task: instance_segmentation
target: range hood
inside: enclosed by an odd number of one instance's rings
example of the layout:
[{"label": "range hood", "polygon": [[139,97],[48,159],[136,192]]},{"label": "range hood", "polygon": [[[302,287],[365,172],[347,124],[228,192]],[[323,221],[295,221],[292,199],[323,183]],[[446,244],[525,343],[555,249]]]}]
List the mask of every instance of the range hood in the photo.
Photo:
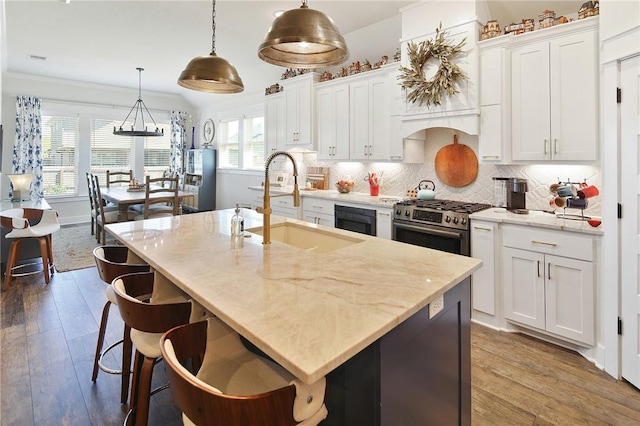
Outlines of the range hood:
[{"label": "range hood", "polygon": [[[455,2],[440,0],[429,0],[415,3],[399,10],[402,16],[401,61],[403,66],[410,67],[407,52],[409,42],[418,43],[435,37],[435,30],[441,25],[442,31],[446,31],[447,42],[457,43],[466,37],[466,42],[463,48],[464,53],[455,58],[456,63],[467,75],[468,79],[457,84],[458,93],[452,96],[444,95],[441,105],[426,107],[419,104],[406,101],[406,89],[398,89],[402,92],[398,100],[397,107],[401,116],[401,135],[406,137],[422,129],[441,127],[459,130],[471,135],[478,135],[480,119],[479,98],[479,58],[477,44],[483,23],[491,18],[484,0],[472,1],[461,0]],[[438,64],[427,63],[425,79],[434,74]]]}]

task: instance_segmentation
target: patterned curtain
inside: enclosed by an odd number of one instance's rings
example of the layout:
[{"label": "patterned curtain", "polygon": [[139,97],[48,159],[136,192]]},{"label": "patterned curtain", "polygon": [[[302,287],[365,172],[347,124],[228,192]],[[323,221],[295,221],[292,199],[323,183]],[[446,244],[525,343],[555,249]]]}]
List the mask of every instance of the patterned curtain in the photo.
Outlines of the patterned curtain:
[{"label": "patterned curtain", "polygon": [[182,174],[184,170],[183,163],[183,157],[186,146],[186,128],[187,114],[179,111],[171,111],[171,115],[170,119],[171,123],[171,158],[169,172],[175,172],[178,174]]},{"label": "patterned curtain", "polygon": [[16,105],[16,122],[15,137],[13,149],[13,173],[32,173],[35,175],[31,188],[31,197],[41,198],[44,196],[43,173],[43,163],[41,129],[41,98],[37,97],[21,96],[17,96]]}]

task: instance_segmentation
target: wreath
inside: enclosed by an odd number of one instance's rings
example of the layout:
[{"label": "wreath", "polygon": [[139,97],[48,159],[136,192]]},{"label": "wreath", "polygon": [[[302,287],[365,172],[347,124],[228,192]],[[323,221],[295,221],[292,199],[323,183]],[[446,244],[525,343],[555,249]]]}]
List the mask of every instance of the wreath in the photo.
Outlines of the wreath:
[{"label": "wreath", "polygon": [[[441,105],[442,94],[446,92],[450,96],[460,92],[456,88],[456,83],[469,77],[457,65],[451,61],[455,56],[462,52],[462,48],[466,42],[466,38],[456,45],[446,44],[446,31],[441,31],[441,24],[436,30],[436,34],[434,40],[425,40],[419,43],[409,42],[407,50],[411,68],[401,66],[401,74],[397,79],[401,81],[402,88],[414,89],[407,94],[407,99],[413,103],[417,101],[422,105]],[[429,81],[424,77],[423,68],[431,58],[440,62],[438,70]]]}]

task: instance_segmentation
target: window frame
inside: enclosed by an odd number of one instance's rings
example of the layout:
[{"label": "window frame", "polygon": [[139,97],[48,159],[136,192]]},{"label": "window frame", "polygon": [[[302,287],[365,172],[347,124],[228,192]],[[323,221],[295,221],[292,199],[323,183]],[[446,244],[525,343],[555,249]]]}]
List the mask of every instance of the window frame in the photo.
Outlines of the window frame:
[{"label": "window frame", "polygon": [[[222,170],[239,170],[254,171],[262,169],[265,157],[265,149],[263,148],[263,159],[260,163],[252,166],[245,164],[245,157],[248,153],[247,149],[254,144],[246,142],[245,138],[246,134],[245,129],[245,120],[257,118],[261,117],[263,121],[263,147],[267,146],[264,135],[264,125],[265,117],[263,104],[255,104],[250,106],[222,112],[219,114],[217,125],[218,130],[215,145],[219,152],[219,168]],[[236,167],[225,165],[221,162],[224,147],[232,145],[224,142],[221,137],[225,134],[223,127],[223,123],[228,123],[233,121],[238,121],[238,166]]]}]

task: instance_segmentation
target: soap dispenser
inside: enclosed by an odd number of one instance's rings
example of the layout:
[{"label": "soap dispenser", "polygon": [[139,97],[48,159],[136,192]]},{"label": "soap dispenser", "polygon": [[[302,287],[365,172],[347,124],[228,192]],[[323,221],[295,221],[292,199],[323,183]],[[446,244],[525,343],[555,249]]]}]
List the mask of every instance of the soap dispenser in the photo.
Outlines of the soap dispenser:
[{"label": "soap dispenser", "polygon": [[231,236],[243,236],[244,232],[244,219],[240,212],[239,204],[236,204],[235,212],[231,220]]}]

